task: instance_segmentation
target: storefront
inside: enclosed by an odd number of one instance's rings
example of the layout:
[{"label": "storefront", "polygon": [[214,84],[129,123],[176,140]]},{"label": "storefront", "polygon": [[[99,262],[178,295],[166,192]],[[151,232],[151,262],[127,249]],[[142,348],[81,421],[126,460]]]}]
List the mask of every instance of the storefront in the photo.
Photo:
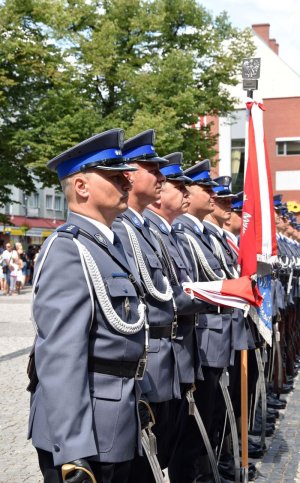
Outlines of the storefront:
[{"label": "storefront", "polygon": [[0,237],[4,242],[4,244],[9,241],[13,244],[20,241],[26,249],[31,245],[41,245],[45,239],[53,233],[57,227],[64,223],[65,220],[58,220],[42,218],[31,218],[19,216],[12,216],[10,219],[11,225],[0,225]]}]

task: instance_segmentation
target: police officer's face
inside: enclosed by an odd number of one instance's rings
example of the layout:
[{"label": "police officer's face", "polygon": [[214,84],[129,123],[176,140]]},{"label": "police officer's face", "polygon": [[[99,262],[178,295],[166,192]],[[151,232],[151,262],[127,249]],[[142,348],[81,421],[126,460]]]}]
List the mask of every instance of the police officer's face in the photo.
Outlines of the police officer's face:
[{"label": "police officer's face", "polygon": [[167,181],[164,185],[161,194],[161,203],[162,209],[172,215],[174,218],[182,214],[187,212],[190,203],[189,198],[189,194],[183,181]]},{"label": "police officer's face", "polygon": [[214,201],[216,196],[211,187],[207,186],[199,185],[195,184],[187,187],[190,195],[190,205],[188,211],[192,214],[200,218],[204,218],[205,216],[213,211],[215,206],[215,202]]},{"label": "police officer's face", "polygon": [[218,196],[215,200],[215,206],[213,214],[214,218],[216,218],[218,222],[224,223],[224,222],[229,220],[231,216],[231,203],[232,199],[230,197],[226,198],[218,198]]},{"label": "police officer's face", "polygon": [[[92,169],[74,176],[75,189],[77,193],[75,211],[86,215],[110,225],[114,218],[119,214],[127,209],[128,203],[128,192],[132,187],[124,171],[108,171]],[[70,209],[72,209],[72,205],[69,203]]]},{"label": "police officer's face", "polygon": [[284,224],[283,219],[277,211],[276,210],[274,211],[275,215],[275,221],[276,227],[279,231],[280,230],[284,229]]},{"label": "police officer's face", "polygon": [[230,231],[236,235],[240,233],[241,226],[242,222],[242,212],[238,212],[232,211],[231,213],[230,220],[228,220]]},{"label": "police officer's face", "polygon": [[165,180],[165,176],[161,174],[158,163],[143,163],[133,163],[130,165],[137,167],[139,171],[132,172],[128,172],[128,176],[132,184],[132,196],[137,198],[142,201],[145,206],[156,201],[160,199],[162,187]]}]

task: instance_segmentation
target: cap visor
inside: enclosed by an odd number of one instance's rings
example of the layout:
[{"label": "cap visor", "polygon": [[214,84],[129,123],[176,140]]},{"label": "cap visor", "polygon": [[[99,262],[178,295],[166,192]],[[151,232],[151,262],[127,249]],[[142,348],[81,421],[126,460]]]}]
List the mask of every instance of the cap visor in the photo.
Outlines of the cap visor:
[{"label": "cap visor", "polygon": [[99,165],[97,166],[93,166],[92,169],[97,169],[105,171],[136,171],[139,169],[128,164],[122,163],[120,164],[115,164],[111,166],[103,166]]},{"label": "cap visor", "polygon": [[236,195],[232,194],[226,194],[222,195],[222,194],[220,195],[216,193],[218,199],[219,198],[236,198]]},{"label": "cap visor", "polygon": [[212,187],[217,186],[219,185],[215,182],[211,180],[212,181],[207,181],[195,180],[197,181],[192,180],[194,185],[195,184],[206,186],[210,186]]},{"label": "cap visor", "polygon": [[188,184],[192,184],[193,182],[194,181],[190,178],[184,175],[178,175],[180,176],[176,176],[170,177],[166,176],[166,180],[170,182],[174,181],[175,182],[179,181]]},{"label": "cap visor", "polygon": [[136,157],[138,158],[129,159],[124,156],[126,160],[127,163],[158,163],[160,167],[168,166],[169,162],[167,159],[158,157],[140,158]]}]

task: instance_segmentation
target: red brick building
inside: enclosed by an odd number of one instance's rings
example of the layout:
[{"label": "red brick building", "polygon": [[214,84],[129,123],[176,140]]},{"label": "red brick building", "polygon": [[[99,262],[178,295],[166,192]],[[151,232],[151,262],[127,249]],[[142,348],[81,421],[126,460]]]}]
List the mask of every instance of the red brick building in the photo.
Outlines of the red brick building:
[{"label": "red brick building", "polygon": [[[267,145],[270,161],[273,187],[274,193],[282,193],[284,202],[294,202],[296,212],[298,207],[300,213],[300,76],[279,57],[279,46],[275,39],[270,38],[270,25],[266,24],[252,25],[254,43],[256,47],[255,57],[261,57],[261,74],[258,83],[258,90],[254,92],[254,99],[263,101],[266,108],[264,115],[264,125]],[[232,94],[239,99],[235,112],[227,118],[219,118],[218,122],[219,136],[218,150],[220,162],[218,167],[220,175],[232,173],[234,189],[242,189],[243,180],[244,158],[245,130],[246,111],[245,110],[246,92],[242,90],[242,82],[232,90]]]}]

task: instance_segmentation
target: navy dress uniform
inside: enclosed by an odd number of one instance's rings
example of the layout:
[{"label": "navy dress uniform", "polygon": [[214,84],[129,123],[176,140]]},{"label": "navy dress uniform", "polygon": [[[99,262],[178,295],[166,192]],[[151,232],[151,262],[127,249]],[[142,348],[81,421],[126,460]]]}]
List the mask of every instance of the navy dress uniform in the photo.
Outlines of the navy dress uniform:
[{"label": "navy dress uniform", "polygon": [[[158,214],[150,205],[143,214],[149,225],[156,239],[160,240],[164,250],[162,254],[165,264],[168,269],[168,276],[172,285],[180,287],[182,283],[191,280],[192,269],[176,235],[175,231],[161,213]],[[178,366],[179,378],[179,382],[184,385],[194,383],[195,379],[195,372],[201,374],[200,356],[195,338],[195,313],[190,314],[178,315],[178,324],[176,337],[174,341]],[[160,170],[165,176],[168,182],[179,182],[189,184],[191,183],[191,179],[184,175],[181,166],[183,157],[181,152],[175,152],[163,157],[168,161],[168,165]],[[196,314],[200,308],[196,303],[194,309]],[[188,298],[187,303],[190,307],[190,301]],[[180,312],[185,312],[183,307]]]},{"label": "navy dress uniform", "polygon": [[[222,251],[223,257],[221,256],[220,261],[226,274],[226,278],[238,278],[238,256],[236,251],[232,247],[228,241],[225,231],[219,226],[204,219],[204,223],[209,233],[217,242]],[[249,344],[253,346],[253,342],[251,339],[251,335],[247,329],[246,322],[243,311],[238,309],[234,309],[232,319],[232,350],[239,350],[248,349]],[[231,186],[232,178],[229,176],[222,176],[213,179],[219,185],[213,188],[213,190],[216,194],[216,200],[223,199],[235,200],[236,195],[232,193]]]},{"label": "navy dress uniform", "polygon": [[[210,235],[211,240],[227,279],[238,278],[237,251],[233,249],[223,228],[226,217],[230,216],[231,207],[232,201],[235,197],[231,190],[231,184],[232,178],[229,176],[222,176],[213,179],[219,185],[213,188],[216,195],[215,202],[216,206],[214,212],[207,216],[204,223]],[[229,378],[229,385],[228,389],[236,418],[240,417],[240,395],[241,391],[240,384],[240,357],[239,350],[248,349],[250,340],[254,348],[250,330],[243,311],[235,308],[232,314],[231,337],[231,345],[232,351],[230,365],[228,368]],[[215,442],[218,443],[218,440],[223,433],[223,429],[226,409],[220,390],[219,391],[218,403],[216,412],[219,423],[215,419]],[[222,449],[223,453],[220,459],[219,469],[223,476],[229,477],[228,468],[232,460],[230,438],[225,438]],[[224,434],[229,437],[230,428],[227,424]],[[234,468],[231,475],[234,476]]]},{"label": "navy dress uniform", "polygon": [[[145,297],[148,309],[148,318],[150,329],[150,339],[147,368],[144,379],[141,384],[143,395],[150,403],[156,417],[156,423],[153,429],[157,437],[158,453],[158,458],[162,467],[166,467],[169,451],[168,443],[169,425],[169,415],[168,402],[175,398],[181,399],[180,376],[177,355],[176,335],[178,328],[178,315],[195,313],[195,307],[202,305],[197,301],[193,300],[183,292],[181,287],[173,285],[169,280],[169,273],[159,244],[149,229],[149,224],[142,215],[131,208],[131,203],[129,198],[129,209],[120,216],[112,226],[122,241],[124,249],[133,262],[143,258],[138,263],[144,283]],[[168,165],[168,160],[158,157],[154,148],[154,130],[148,130],[126,141],[124,145],[123,155],[128,163],[149,164],[153,163],[161,168]],[[134,466],[135,470],[130,481],[138,481],[138,478],[143,478],[143,482],[152,481],[154,476],[149,472],[149,466],[145,460],[136,459]],[[171,289],[168,296],[166,286]],[[138,196],[143,197],[143,192]]]},{"label": "navy dress uniform", "polygon": [[[213,426],[214,410],[219,380],[225,367],[229,366],[231,353],[231,330],[232,308],[220,308],[206,303],[197,318],[196,330],[201,359],[204,381],[197,377],[196,383],[195,400],[209,436],[211,440],[213,433]],[[173,224],[174,229],[184,248],[184,252],[189,259],[189,263],[193,268],[192,281],[205,281],[215,279],[223,279],[225,275],[220,263],[214,252],[207,229],[203,226],[202,219],[190,213],[178,217]],[[191,482],[198,475],[199,481],[213,481],[213,477],[209,475],[210,470],[202,438],[193,418],[187,416],[185,434],[169,472],[171,476],[171,481],[178,482]],[[210,178],[210,160],[205,160],[184,171],[184,174],[191,178],[194,185],[198,185],[213,195],[212,188],[217,184]],[[203,218],[206,209],[206,205],[203,209]]]},{"label": "navy dress uniform", "polygon": [[[192,269],[189,265],[183,249],[180,245],[175,232],[171,225],[172,221],[179,213],[187,210],[188,202],[188,193],[184,185],[190,184],[191,180],[183,174],[181,166],[183,157],[181,152],[175,152],[163,157],[170,162],[167,166],[160,168],[170,186],[164,188],[161,199],[158,204],[150,204],[143,214],[162,249],[162,253],[172,286],[180,287],[182,283],[191,280],[191,273]],[[177,457],[177,447],[185,430],[185,422],[188,409],[186,393],[195,381],[195,374],[201,374],[200,356],[195,331],[195,314],[182,314],[178,316],[178,325],[176,337],[174,341],[182,399],[174,399],[169,403],[168,444],[168,453],[165,459],[165,465],[171,468],[173,459]],[[170,200],[175,203],[171,207]],[[200,309],[195,305],[195,311]]]},{"label": "navy dress uniform", "polygon": [[[69,212],[66,226],[61,227],[43,244],[35,269],[33,313],[37,334],[35,345],[35,359],[38,383],[30,401],[29,435],[39,454],[41,467],[46,482],[61,482],[60,466],[67,462],[83,460],[88,461],[99,483],[127,481],[130,463],[137,450],[141,450],[137,406],[140,390],[136,380],[138,365],[145,352],[145,316],[140,311],[143,307],[141,300],[143,294],[138,282],[133,280],[130,267],[118,240],[109,227],[93,219],[88,210],[84,213]],[[57,171],[59,179],[63,180],[77,173],[98,173],[130,171],[131,167],[125,164],[121,154],[123,131],[118,128],[92,137],[49,161],[48,167]],[[87,261],[82,261],[84,253],[89,253],[89,263],[96,274],[97,285],[102,278],[102,288],[93,286]]]}]

